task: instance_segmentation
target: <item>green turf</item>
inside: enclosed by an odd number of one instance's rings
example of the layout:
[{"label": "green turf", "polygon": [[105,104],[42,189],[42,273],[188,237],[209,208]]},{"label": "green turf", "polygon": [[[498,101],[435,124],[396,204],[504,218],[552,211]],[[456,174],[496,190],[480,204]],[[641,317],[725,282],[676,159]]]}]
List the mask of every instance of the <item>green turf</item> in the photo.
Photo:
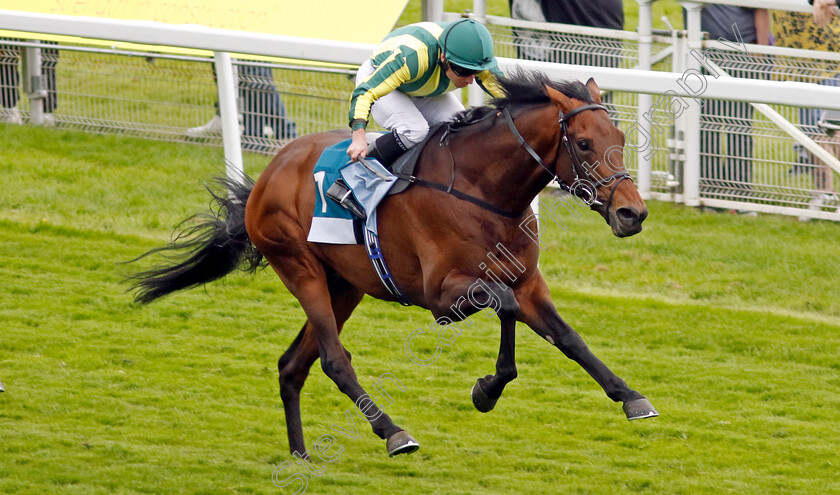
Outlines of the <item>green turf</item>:
[{"label": "green turf", "polygon": [[[476,378],[492,371],[498,347],[498,321],[477,314],[461,336],[429,367],[414,365],[403,352],[403,341],[414,330],[433,323],[428,312],[366,298],[343,335],[362,384],[370,390],[378,377],[391,372],[406,388],[389,387],[388,413],[422,443],[419,453],[389,459],[380,440],[355,416],[361,436],[350,439],[330,427],[347,425],[345,414],[353,406],[316,366],[302,394],[303,419],[309,447],[319,436],[334,433],[344,451],[334,463],[314,462],[306,493],[573,494],[840,493],[836,475],[840,432],[840,290],[834,282],[840,263],[836,224],[770,216],[742,217],[653,202],[642,234],[618,240],[596,214],[564,218],[566,226],[549,225],[541,264],[560,312],[600,357],[659,408],[660,418],[630,423],[584,371],[522,326],[517,336],[518,376],[491,414],[474,411],[468,393]],[[0,378],[8,390],[0,395],[0,492],[20,494],[69,493],[294,493],[297,485],[272,486],[272,470],[289,460],[275,364],[303,321],[299,306],[273,274],[232,275],[223,282],[169,297],[145,308],[133,304],[120,280],[135,267],[120,264],[163,242],[177,222],[208,204],[202,183],[223,170],[221,151],[204,147],[4,125],[0,127],[0,288]],[[248,155],[247,168],[254,175],[265,163],[265,157]]]}]

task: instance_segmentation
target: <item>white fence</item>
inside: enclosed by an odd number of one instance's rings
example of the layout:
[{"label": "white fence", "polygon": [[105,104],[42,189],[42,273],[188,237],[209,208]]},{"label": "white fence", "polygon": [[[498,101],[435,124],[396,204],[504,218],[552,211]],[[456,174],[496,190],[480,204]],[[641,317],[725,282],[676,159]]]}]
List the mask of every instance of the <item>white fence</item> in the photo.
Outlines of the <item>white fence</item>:
[{"label": "white fence", "polygon": [[[827,166],[837,166],[835,157],[826,150],[832,142],[817,135],[798,116],[799,108],[827,108],[840,110],[840,89],[804,82],[697,76],[702,61],[726,71],[743,68],[738,53],[699,39],[698,33],[654,32],[641,26],[639,33],[522,22],[504,18],[484,17],[496,40],[503,69],[515,65],[543,71],[558,79],[595,77],[601,87],[611,92],[609,103],[629,142],[639,149],[628,162],[645,196],[705,205],[838,219],[833,191],[836,173],[821,181]],[[261,64],[236,60],[237,72],[247,75],[260,68],[270,68],[289,119],[299,134],[345,126],[346,101],[354,68],[370,54],[373,46],[215,30],[196,26],[170,26],[145,22],[110,21],[0,12],[0,28],[215,50],[224,61],[224,51],[347,64],[348,69],[318,69],[295,64]],[[69,107],[72,99],[83,100],[88,89],[75,92],[59,89],[62,99],[56,117],[61,125],[83,125],[102,132],[112,127],[126,133],[166,139],[194,140],[185,134],[185,128],[203,123],[213,116],[214,85],[208,59],[100,50],[98,56],[110,60],[110,70],[90,62],[91,70],[113,77],[115,60],[131,60],[129,74],[139,72],[178,81],[184,93],[156,113],[167,118],[142,126],[87,117]],[[611,58],[617,68],[580,66],[518,59],[517,37],[515,33],[530,32],[546,37],[556,53],[600,53]],[[768,73],[798,64],[818,72],[826,65],[839,65],[836,54],[819,54],[771,47],[766,57],[779,62],[768,65]],[[231,65],[217,62],[220,84],[227,82],[221,106],[228,119],[228,160],[238,155],[234,71],[222,74]],[[702,113],[699,103],[710,98],[746,102],[759,107],[749,115],[723,117]],[[282,135],[246,137],[246,146],[273,151]],[[715,133],[740,136],[716,150],[699,140]],[[799,163],[794,143],[798,141],[822,162]],[[133,98],[134,106],[154,107],[160,103],[153,94]],[[62,60],[83,59],[78,48],[65,47]],[[61,62],[57,69],[67,77],[80,65]],[[749,136],[755,144],[748,157],[739,147]],[[119,101],[119,94],[87,98],[92,101]],[[823,209],[807,209],[820,196],[827,196]],[[714,160],[731,160],[729,169],[740,173],[725,172]],[[440,12],[426,13],[443,20],[459,15]],[[807,11],[807,2],[795,0],[792,8]],[[219,143],[219,135],[199,138],[204,142]],[[672,118],[683,100],[687,105],[677,118]],[[645,24],[645,2],[641,2],[640,21]],[[687,5],[692,28],[693,4]],[[266,111],[252,108],[244,111],[262,114]],[[750,45],[750,54],[761,49]]]}]

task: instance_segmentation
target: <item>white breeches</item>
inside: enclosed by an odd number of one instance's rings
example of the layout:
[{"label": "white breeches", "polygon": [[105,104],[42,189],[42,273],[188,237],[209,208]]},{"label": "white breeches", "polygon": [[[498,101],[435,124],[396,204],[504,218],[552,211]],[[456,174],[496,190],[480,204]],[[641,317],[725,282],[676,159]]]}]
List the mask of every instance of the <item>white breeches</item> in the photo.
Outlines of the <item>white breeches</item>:
[{"label": "white breeches", "polygon": [[[386,129],[395,131],[407,149],[423,141],[428,134],[429,126],[439,122],[449,120],[457,113],[465,109],[455,91],[432,97],[411,97],[397,90],[394,90],[375,101],[371,109],[371,115],[377,124]],[[359,69],[356,79],[357,83],[360,79],[369,76],[374,70],[369,59]]]}]

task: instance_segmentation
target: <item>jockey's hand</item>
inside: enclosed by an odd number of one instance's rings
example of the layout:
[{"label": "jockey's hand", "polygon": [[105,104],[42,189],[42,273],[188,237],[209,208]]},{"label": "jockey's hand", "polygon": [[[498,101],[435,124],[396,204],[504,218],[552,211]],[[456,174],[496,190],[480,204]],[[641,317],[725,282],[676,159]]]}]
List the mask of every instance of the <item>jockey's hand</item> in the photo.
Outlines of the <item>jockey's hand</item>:
[{"label": "jockey's hand", "polygon": [[357,161],[366,157],[368,146],[366,139],[366,131],[363,127],[362,129],[357,129],[352,132],[352,142],[348,148],[347,153],[352,161]]}]

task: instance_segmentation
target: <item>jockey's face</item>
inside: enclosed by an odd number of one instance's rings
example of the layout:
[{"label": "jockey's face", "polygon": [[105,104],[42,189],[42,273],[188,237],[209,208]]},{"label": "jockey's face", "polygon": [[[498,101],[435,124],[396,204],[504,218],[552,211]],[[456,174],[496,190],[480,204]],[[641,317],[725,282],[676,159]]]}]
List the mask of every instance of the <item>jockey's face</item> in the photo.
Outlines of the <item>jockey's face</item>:
[{"label": "jockey's face", "polygon": [[458,88],[463,88],[473,83],[475,79],[475,75],[473,74],[466,76],[461,76],[455,73],[452,69],[450,64],[446,62],[444,57],[442,55],[440,61],[443,62],[443,66],[445,67],[445,74],[448,79]]}]

